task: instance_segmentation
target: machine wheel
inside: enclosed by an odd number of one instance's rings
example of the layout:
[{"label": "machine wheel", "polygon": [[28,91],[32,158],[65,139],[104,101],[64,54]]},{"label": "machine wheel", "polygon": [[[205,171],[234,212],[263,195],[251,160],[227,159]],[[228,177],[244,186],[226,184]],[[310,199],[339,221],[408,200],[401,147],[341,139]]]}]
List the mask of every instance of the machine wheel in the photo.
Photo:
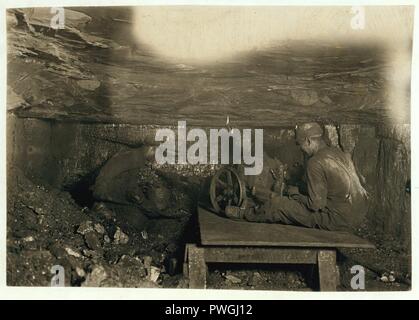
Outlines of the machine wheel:
[{"label": "machine wheel", "polygon": [[216,213],[224,213],[226,206],[241,206],[245,198],[245,186],[237,171],[232,168],[227,167],[221,169],[212,177],[210,185],[210,196],[211,204],[213,208]]}]

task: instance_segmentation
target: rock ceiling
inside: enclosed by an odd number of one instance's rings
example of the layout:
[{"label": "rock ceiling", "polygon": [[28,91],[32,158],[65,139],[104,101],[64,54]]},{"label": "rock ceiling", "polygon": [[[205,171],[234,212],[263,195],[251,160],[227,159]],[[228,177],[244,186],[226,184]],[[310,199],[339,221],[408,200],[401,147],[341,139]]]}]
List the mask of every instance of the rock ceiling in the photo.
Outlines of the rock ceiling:
[{"label": "rock ceiling", "polygon": [[218,63],[206,64],[189,64],[164,60],[147,47],[133,41],[130,34],[131,22],[128,8],[73,8],[66,11],[66,29],[54,30],[49,27],[50,19],[49,10],[8,10],[8,111],[20,116],[72,121],[172,125],[178,120],[185,120],[194,125],[223,125],[228,115],[233,124],[240,126],[289,126],[301,121],[314,120],[337,123],[375,123],[385,121],[389,116],[386,107],[386,81],[387,67],[383,49],[376,45],[359,47],[335,43],[321,43],[294,41],[275,43],[265,49],[246,52]]}]

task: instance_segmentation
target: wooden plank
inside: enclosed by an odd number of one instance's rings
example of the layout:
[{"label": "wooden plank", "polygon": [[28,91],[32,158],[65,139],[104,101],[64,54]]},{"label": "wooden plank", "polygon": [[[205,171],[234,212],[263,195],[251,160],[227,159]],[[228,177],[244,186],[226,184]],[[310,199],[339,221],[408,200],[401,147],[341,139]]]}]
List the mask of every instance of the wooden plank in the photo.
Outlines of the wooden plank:
[{"label": "wooden plank", "polygon": [[258,223],[254,223],[243,221],[237,221],[221,217],[200,207],[198,209],[201,242],[203,245],[226,246],[264,246],[287,247],[335,248],[375,248],[373,244],[366,240],[346,232],[336,232],[307,228],[278,224]]},{"label": "wooden plank", "polygon": [[188,268],[189,284],[189,288],[196,289],[202,289],[206,287],[206,275],[207,269],[204,257],[204,249],[192,244],[188,246]]},{"label": "wooden plank", "polygon": [[336,291],[338,280],[338,275],[336,263],[336,250],[320,250],[318,254],[318,265],[319,277],[320,291]]},{"label": "wooden plank", "polygon": [[252,247],[204,247],[205,262],[210,263],[267,263],[290,264],[317,264],[317,249],[304,249],[282,248],[275,248],[271,247],[266,248]]}]

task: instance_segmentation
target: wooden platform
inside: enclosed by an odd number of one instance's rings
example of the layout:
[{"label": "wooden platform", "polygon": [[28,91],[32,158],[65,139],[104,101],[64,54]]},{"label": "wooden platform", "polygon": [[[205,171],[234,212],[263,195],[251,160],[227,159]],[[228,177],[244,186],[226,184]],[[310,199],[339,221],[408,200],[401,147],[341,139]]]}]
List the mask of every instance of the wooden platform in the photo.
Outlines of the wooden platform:
[{"label": "wooden platform", "polygon": [[185,252],[184,274],[189,278],[189,288],[206,288],[207,263],[264,263],[287,264],[314,264],[318,266],[319,280],[319,288],[323,291],[335,291],[339,280],[339,274],[336,264],[336,248],[374,248],[374,245],[366,240],[346,232],[333,232],[278,224],[252,223],[244,221],[236,221],[218,216],[202,208],[198,208],[198,214],[201,240],[201,244],[187,244]]},{"label": "wooden platform", "polygon": [[366,240],[346,232],[327,231],[279,224],[257,223],[251,223],[244,221],[237,221],[221,217],[213,213],[202,208],[198,208],[199,224],[202,245],[241,246],[263,246],[286,247],[306,247],[337,248],[374,248],[373,244]]}]

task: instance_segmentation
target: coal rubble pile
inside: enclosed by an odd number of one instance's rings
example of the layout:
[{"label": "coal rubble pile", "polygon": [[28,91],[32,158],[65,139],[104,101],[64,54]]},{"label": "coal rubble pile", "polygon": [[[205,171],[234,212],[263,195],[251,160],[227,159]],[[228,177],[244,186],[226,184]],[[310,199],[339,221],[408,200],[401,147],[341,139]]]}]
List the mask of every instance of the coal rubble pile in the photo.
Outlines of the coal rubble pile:
[{"label": "coal rubble pile", "polygon": [[188,216],[181,219],[157,219],[146,229],[139,231],[118,221],[113,212],[102,203],[97,203],[91,208],[81,208],[67,192],[36,184],[29,180],[21,172],[15,171],[8,180],[7,263],[7,283],[11,286],[50,286],[52,277],[51,268],[56,265],[63,266],[65,273],[65,286],[115,287],[185,287],[180,275],[178,258],[181,254],[181,238],[188,222]]}]

